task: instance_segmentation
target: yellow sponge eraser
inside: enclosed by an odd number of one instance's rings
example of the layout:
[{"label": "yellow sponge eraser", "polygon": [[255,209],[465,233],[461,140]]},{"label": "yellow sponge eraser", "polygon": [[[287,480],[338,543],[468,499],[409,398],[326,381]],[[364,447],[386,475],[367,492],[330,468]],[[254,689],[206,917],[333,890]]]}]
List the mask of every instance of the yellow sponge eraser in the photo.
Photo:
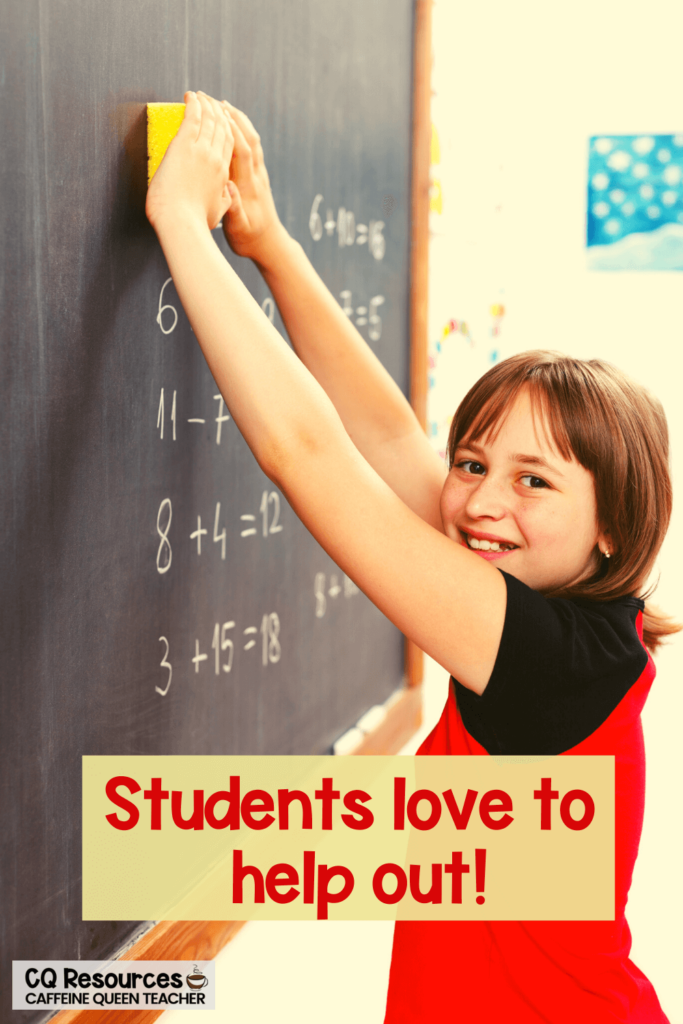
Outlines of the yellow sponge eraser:
[{"label": "yellow sponge eraser", "polygon": [[177,133],[184,117],[185,103],[147,103],[147,142],[148,164],[148,185],[152,179],[170,143]]}]

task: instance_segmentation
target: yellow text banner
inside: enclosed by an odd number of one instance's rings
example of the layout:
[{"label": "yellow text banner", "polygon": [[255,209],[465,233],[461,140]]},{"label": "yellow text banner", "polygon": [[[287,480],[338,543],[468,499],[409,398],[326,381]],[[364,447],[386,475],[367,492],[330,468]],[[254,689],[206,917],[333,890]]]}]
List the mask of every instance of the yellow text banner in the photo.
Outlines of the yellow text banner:
[{"label": "yellow text banner", "polygon": [[531,757],[121,756],[83,757],[83,920],[205,920],[310,919],[611,920],[614,915],[614,759],[610,757]]}]

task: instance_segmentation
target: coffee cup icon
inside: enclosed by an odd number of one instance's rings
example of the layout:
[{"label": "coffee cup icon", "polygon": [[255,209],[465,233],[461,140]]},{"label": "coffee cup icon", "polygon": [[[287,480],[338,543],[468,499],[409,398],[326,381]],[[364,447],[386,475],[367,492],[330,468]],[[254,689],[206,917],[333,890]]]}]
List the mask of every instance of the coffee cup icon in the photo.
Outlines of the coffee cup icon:
[{"label": "coffee cup icon", "polygon": [[195,990],[201,989],[208,985],[209,979],[198,969],[197,965],[194,965],[194,972],[186,976],[186,982],[189,988]]}]

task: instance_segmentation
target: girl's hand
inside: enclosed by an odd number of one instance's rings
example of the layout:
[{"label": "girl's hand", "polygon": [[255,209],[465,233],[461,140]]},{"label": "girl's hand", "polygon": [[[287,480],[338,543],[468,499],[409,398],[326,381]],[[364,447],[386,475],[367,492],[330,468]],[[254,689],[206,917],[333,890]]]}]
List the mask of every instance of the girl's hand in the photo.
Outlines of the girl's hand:
[{"label": "girl's hand", "polygon": [[259,136],[247,116],[235,107],[224,101],[224,108],[229,115],[234,144],[231,167],[230,193],[232,201],[228,214],[222,222],[226,239],[234,252],[240,256],[249,257],[263,267],[267,267],[269,254],[274,250],[276,240],[285,231],[278,217],[274,202]]},{"label": "girl's hand", "polygon": [[176,136],[171,142],[165,155],[150,184],[147,195],[146,213],[149,220],[156,231],[167,219],[176,220],[185,214],[200,218],[211,230],[218,226],[231,203],[228,181],[234,142],[230,120],[223,106],[204,93],[187,92],[184,97],[186,105],[184,119]]}]

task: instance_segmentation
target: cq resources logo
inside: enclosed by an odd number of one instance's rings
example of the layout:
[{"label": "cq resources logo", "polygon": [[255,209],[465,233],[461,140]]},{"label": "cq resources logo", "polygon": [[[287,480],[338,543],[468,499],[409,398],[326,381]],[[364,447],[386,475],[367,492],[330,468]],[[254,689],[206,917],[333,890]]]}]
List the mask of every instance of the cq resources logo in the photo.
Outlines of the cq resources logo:
[{"label": "cq resources logo", "polygon": [[85,1009],[111,1009],[119,1007],[215,1009],[215,964],[210,961],[13,961],[13,987],[12,1006],[13,1010],[43,1008],[79,1007]]}]

